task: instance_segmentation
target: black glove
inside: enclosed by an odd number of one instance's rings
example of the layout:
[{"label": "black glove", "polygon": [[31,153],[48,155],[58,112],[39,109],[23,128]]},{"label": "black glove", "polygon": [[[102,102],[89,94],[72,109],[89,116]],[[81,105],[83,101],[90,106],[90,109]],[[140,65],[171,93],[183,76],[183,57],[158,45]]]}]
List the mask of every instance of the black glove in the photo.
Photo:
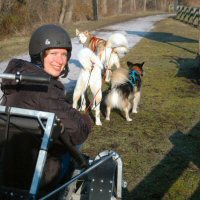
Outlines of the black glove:
[{"label": "black glove", "polygon": [[91,118],[88,114],[82,114],[82,117],[84,121],[87,125],[89,130],[90,133],[91,131],[91,130],[94,124]]}]

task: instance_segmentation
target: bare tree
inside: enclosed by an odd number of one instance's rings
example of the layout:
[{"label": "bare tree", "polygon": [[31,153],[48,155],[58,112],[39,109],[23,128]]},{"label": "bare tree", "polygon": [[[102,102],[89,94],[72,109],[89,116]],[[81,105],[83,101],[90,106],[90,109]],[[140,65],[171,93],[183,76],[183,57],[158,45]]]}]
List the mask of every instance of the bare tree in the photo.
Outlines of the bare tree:
[{"label": "bare tree", "polygon": [[101,0],[102,10],[102,14],[104,17],[107,13],[107,0]]},{"label": "bare tree", "polygon": [[134,6],[135,0],[130,0],[130,11],[131,13],[134,9],[135,12],[135,4]]},{"label": "bare tree", "polygon": [[124,0],[118,0],[118,13],[122,13],[123,1]]},{"label": "bare tree", "polygon": [[67,9],[64,20],[64,23],[68,23],[72,21],[73,10],[74,6],[74,0],[68,0],[69,3],[68,4]]},{"label": "bare tree", "polygon": [[155,10],[158,10],[158,7],[157,0],[155,0]]},{"label": "bare tree", "polygon": [[98,0],[93,0],[93,16],[94,20],[98,20]]},{"label": "bare tree", "polygon": [[59,18],[59,24],[63,24],[65,16],[67,3],[67,0],[62,0],[62,5],[61,12]]},{"label": "bare tree", "polygon": [[144,0],[143,11],[146,11],[147,0]]},{"label": "bare tree", "polygon": [[133,0],[133,10],[136,11],[137,9],[137,7],[136,0]]},{"label": "bare tree", "polygon": [[73,5],[74,1],[72,0],[67,0],[69,1],[65,0],[62,0],[62,6],[61,13],[59,17],[59,24],[61,24],[71,22],[72,18],[73,10],[74,3]]}]

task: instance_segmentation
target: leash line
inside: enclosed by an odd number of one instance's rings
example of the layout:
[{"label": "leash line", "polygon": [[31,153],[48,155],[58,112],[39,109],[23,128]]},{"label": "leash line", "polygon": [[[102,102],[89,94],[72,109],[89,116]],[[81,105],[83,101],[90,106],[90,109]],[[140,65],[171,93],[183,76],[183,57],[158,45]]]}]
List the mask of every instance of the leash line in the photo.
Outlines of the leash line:
[{"label": "leash line", "polygon": [[[101,88],[99,88],[92,100],[86,110],[85,113],[86,114],[93,103],[97,95]],[[98,104],[94,107],[96,108],[96,107]]]}]

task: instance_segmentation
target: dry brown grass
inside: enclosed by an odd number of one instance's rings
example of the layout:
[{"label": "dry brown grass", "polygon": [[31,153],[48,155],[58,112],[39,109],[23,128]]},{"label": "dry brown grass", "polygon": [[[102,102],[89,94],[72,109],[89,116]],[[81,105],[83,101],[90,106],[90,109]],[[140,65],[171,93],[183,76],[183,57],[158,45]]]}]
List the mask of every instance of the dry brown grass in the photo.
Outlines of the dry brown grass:
[{"label": "dry brown grass", "polygon": [[[81,30],[86,30],[84,29],[91,30],[95,30],[104,26],[124,21],[137,17],[150,15],[157,14],[159,13],[157,12],[146,12],[144,13],[137,13],[130,15],[131,14],[108,17],[103,17],[101,18],[97,21],[81,21],[73,23],[70,23],[63,26],[69,33],[71,37],[75,37],[75,30],[77,27]],[[0,61],[7,60],[5,59],[10,59],[12,56],[21,54],[22,53],[28,52],[28,44],[30,36],[31,33],[28,33],[28,31],[25,35],[24,32],[22,34],[18,33],[17,35],[13,36],[9,36],[5,39],[0,40]],[[40,25],[39,23],[35,28]]]}]

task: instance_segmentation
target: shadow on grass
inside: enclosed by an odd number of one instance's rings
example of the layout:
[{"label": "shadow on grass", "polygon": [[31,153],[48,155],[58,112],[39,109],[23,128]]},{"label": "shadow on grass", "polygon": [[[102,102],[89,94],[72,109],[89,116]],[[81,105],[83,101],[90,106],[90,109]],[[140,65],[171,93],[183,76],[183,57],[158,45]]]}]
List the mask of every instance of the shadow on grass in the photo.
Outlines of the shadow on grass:
[{"label": "shadow on grass", "polygon": [[184,50],[194,54],[198,53],[196,52],[195,52],[189,49],[183,47],[174,43],[197,43],[198,45],[198,41],[193,39],[188,38],[177,35],[171,34],[173,33],[161,32],[149,32],[131,31],[126,31],[127,34],[136,35],[145,38],[155,41],[169,44],[169,45],[174,46],[178,48],[184,49]]},{"label": "shadow on grass", "polygon": [[180,43],[196,43],[198,46],[198,41],[193,39],[188,38],[172,34],[173,33],[159,32],[147,32],[131,31],[127,31],[128,34],[132,34],[137,35],[141,37],[145,37],[145,38],[170,45],[184,50],[188,52],[196,55],[195,59],[189,58],[182,58],[174,57],[172,58],[172,62],[176,63],[179,69],[178,73],[177,74],[178,77],[184,77],[191,80],[192,82],[196,84],[200,84],[200,56],[197,55],[197,52],[191,50],[184,47],[180,45],[177,44]]},{"label": "shadow on grass", "polygon": [[[199,136],[200,128],[200,122],[198,122],[188,134],[184,134],[179,131],[175,132],[169,139],[173,145],[173,147],[160,163],[156,166],[154,168],[131,192],[124,191],[125,196],[128,196],[128,199],[135,200],[133,199],[144,200],[152,200],[156,199],[157,200],[162,199],[172,186],[179,178],[187,168],[194,170],[198,170],[200,167],[200,134]],[[200,200],[200,184],[199,186],[189,199],[191,200]]]},{"label": "shadow on grass", "polygon": [[184,77],[190,80],[192,83],[200,85],[200,56],[197,55],[195,58],[195,59],[190,58],[186,58],[174,57],[172,58],[172,62],[173,62],[177,65],[178,69],[178,71],[176,75],[178,77]]},{"label": "shadow on grass", "polygon": [[156,41],[165,43],[168,42],[179,42],[183,43],[181,42],[192,43],[198,43],[198,41],[196,40],[184,37],[172,34],[173,33],[161,32],[150,32],[134,31],[125,31],[129,34],[136,35],[150,39]]}]

